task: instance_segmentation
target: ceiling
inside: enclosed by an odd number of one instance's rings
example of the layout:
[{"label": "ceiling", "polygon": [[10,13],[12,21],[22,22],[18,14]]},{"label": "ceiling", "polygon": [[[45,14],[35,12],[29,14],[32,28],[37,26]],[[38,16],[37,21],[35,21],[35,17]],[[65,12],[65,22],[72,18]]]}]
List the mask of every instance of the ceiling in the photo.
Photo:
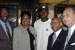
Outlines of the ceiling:
[{"label": "ceiling", "polygon": [[67,1],[68,1],[68,4],[75,5],[75,0],[45,0],[40,0],[40,3],[47,3],[58,4],[67,4]]},{"label": "ceiling", "polygon": [[0,3],[18,3],[27,5],[31,5],[35,3],[39,2],[39,0],[0,0]]},{"label": "ceiling", "polygon": [[[34,7],[37,6],[38,2],[39,4],[39,0],[0,0],[0,4],[6,4],[4,5],[12,3],[11,4],[13,3],[16,4],[16,3],[20,5],[22,9],[23,8],[25,7],[26,8],[30,8],[30,9]],[[34,5],[35,5],[36,6],[34,6]]]},{"label": "ceiling", "polygon": [[51,3],[54,4],[52,3],[56,4],[64,1],[66,0],[40,0],[40,3]]}]

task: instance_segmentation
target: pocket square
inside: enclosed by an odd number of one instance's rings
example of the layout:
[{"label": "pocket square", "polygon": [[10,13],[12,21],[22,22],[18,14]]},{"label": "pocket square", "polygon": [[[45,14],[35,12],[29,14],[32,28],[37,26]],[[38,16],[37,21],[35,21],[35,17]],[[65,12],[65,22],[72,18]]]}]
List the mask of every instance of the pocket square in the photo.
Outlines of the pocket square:
[{"label": "pocket square", "polygon": [[75,45],[75,43],[71,43],[71,45]]}]

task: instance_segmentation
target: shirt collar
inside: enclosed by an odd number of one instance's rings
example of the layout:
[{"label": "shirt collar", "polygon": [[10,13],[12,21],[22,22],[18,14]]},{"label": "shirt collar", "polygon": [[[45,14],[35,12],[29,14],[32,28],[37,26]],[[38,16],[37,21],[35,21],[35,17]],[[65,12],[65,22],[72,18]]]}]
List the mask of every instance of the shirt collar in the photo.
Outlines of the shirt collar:
[{"label": "shirt collar", "polygon": [[72,35],[75,29],[75,24],[70,28],[69,27],[69,31],[71,32],[71,36]]},{"label": "shirt collar", "polygon": [[[0,22],[1,24],[5,24],[5,21],[4,23],[1,19]],[[8,20],[6,23],[8,24]]]},{"label": "shirt collar", "polygon": [[59,31],[54,32],[56,35],[57,38],[60,33],[62,29],[57,30]]},{"label": "shirt collar", "polygon": [[74,31],[75,29],[75,24],[70,28],[69,29]]},{"label": "shirt collar", "polygon": [[1,24],[5,24],[1,19],[0,22]]}]

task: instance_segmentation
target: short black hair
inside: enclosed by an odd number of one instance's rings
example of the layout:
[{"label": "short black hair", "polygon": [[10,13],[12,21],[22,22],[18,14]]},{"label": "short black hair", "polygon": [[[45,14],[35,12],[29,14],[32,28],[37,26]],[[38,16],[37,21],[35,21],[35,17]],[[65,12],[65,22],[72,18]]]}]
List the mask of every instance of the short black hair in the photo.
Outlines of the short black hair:
[{"label": "short black hair", "polygon": [[31,20],[31,13],[28,11],[22,11],[21,14],[21,18],[25,15],[23,14],[27,14]]}]

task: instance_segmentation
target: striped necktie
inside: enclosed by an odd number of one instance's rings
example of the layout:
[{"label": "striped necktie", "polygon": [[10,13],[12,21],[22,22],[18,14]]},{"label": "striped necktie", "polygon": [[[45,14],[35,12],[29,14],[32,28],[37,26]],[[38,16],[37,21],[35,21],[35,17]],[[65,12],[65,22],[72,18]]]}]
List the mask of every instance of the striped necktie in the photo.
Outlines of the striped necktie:
[{"label": "striped necktie", "polygon": [[52,41],[51,48],[54,44],[56,39],[56,35],[53,31]]},{"label": "striped necktie", "polygon": [[9,40],[11,40],[11,37],[8,26],[7,25],[6,23],[5,25],[8,36]]}]

